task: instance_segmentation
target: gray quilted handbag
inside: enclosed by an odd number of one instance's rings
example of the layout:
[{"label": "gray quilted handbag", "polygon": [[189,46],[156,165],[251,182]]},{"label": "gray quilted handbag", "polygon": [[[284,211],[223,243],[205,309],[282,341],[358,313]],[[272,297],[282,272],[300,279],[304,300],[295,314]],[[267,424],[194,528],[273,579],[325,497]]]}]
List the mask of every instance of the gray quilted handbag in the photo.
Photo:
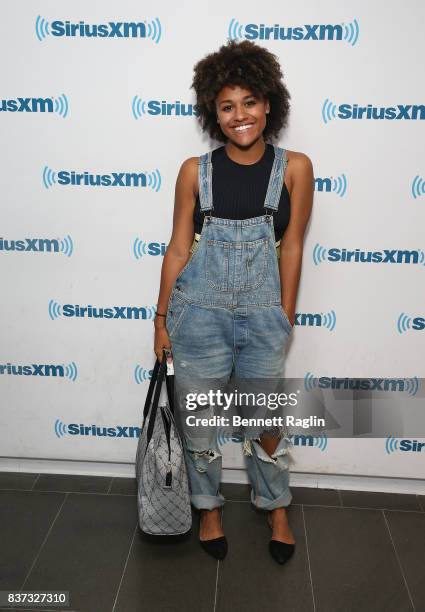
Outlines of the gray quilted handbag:
[{"label": "gray quilted handbag", "polygon": [[[143,416],[142,430],[138,442],[135,465],[137,486],[137,502],[139,526],[144,533],[155,535],[176,535],[185,533],[190,530],[192,522],[188,480],[181,437],[174,421],[174,376],[165,374],[167,365],[165,350],[161,362],[157,359],[155,364],[146,399]],[[162,406],[158,405],[164,376],[165,377],[168,403]]]}]

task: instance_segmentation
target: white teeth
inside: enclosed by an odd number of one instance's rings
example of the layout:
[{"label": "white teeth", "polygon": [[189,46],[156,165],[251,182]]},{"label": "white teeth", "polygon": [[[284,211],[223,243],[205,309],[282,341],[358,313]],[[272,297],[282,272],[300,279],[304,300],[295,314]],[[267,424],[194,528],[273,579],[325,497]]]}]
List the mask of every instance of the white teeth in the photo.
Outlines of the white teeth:
[{"label": "white teeth", "polygon": [[251,126],[251,124],[249,125],[240,126],[233,128],[237,131],[244,131],[250,128]]}]

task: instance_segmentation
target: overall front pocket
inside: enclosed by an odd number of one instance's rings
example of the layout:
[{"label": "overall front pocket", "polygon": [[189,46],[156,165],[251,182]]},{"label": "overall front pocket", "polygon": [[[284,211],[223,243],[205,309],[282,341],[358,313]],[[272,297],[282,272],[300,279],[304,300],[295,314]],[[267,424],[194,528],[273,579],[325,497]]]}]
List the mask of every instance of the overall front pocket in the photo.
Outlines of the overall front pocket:
[{"label": "overall front pocket", "polygon": [[284,326],[289,334],[292,332],[293,328],[285,311],[281,305],[279,307],[280,313],[281,313]]},{"label": "overall front pocket", "polygon": [[189,306],[189,304],[180,298],[178,296],[174,288],[170,297],[166,320],[166,326],[169,337],[175,337],[177,331],[180,326],[187,311]]}]

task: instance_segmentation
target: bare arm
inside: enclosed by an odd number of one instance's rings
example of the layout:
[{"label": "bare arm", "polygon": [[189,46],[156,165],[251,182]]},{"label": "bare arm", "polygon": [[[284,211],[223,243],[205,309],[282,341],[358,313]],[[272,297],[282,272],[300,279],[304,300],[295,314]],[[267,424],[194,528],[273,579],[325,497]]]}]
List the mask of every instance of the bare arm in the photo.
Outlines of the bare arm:
[{"label": "bare arm", "polygon": [[295,308],[301,271],[304,236],[307,224],[311,214],[314,190],[314,178],[311,160],[303,153],[293,153],[288,164],[288,170],[291,163],[291,215],[289,224],[282,238],[280,248],[280,260],[279,264],[281,284],[281,304],[293,326],[295,319]]},{"label": "bare arm", "polygon": [[[194,233],[193,213],[198,186],[198,157],[193,157],[183,161],[176,182],[172,234],[162,264],[157,309],[159,313],[166,314],[170,295],[175,280],[189,259],[190,253],[190,247],[193,241]],[[155,317],[155,329],[165,329],[165,317]]]}]

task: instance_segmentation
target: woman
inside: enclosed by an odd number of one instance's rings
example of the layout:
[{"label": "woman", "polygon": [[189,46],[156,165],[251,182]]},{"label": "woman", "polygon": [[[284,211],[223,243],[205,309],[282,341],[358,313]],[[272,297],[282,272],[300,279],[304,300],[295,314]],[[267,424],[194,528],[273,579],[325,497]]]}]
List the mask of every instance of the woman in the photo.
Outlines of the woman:
[{"label": "woman", "polygon": [[[224,387],[232,373],[239,379],[277,380],[282,376],[286,345],[294,324],[296,299],[300,276],[304,233],[311,213],[314,184],[312,164],[305,154],[280,148],[266,141],[276,138],[288,119],[290,94],[282,82],[282,73],[276,57],[267,50],[249,41],[230,41],[216,52],[208,55],[195,65],[193,84],[197,98],[198,119],[203,130],[212,138],[226,144],[201,156],[186,159],[181,166],[176,183],[172,236],[163,261],[155,325],[154,351],[161,361],[164,348],[172,349],[176,388],[180,399],[190,392]],[[278,563],[285,563],[294,552],[295,540],[287,520],[286,509],[291,500],[287,454],[290,441],[283,427],[245,432],[243,445],[249,479],[252,487],[251,501],[257,508],[267,511],[272,534],[268,547],[272,556]],[[200,512],[200,544],[214,558],[223,559],[227,551],[227,541],[222,528],[219,509],[225,502],[220,492],[221,458],[216,429],[188,426],[184,407],[179,403],[192,503]],[[197,407],[203,417],[213,415],[213,406]]]}]

